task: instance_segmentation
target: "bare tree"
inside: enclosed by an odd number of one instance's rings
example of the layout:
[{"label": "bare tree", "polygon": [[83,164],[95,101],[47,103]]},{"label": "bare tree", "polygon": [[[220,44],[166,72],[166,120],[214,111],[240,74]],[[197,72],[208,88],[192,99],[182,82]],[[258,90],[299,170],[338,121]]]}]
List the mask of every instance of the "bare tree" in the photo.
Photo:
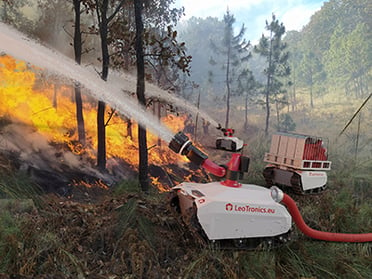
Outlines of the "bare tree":
[{"label": "bare tree", "polygon": [[[142,17],[143,9],[143,4],[142,0],[135,0],[134,3],[135,14],[136,32],[136,41],[135,46],[136,50],[137,68],[137,96],[139,103],[145,106],[146,105],[145,92],[145,68],[144,61],[143,40],[143,36],[144,30]],[[148,162],[147,139],[146,128],[138,125],[139,158],[139,180],[142,191],[146,192],[149,190],[148,175]]]},{"label": "bare tree", "polygon": [[[114,8],[110,7],[109,3],[112,3],[108,0],[95,0],[95,8],[98,20],[99,32],[101,43],[102,67],[101,78],[105,81],[107,81],[110,61],[108,36],[109,28],[109,23],[113,20],[124,4],[125,0],[118,2]],[[105,110],[106,104],[102,101],[98,101],[97,118],[97,137],[98,141],[97,154],[97,167],[101,170],[106,170],[106,135]],[[112,15],[108,15],[109,10],[113,10]]]},{"label": "bare tree", "polygon": [[[81,65],[82,51],[82,43],[81,20],[81,6],[82,0],[73,0],[74,11],[75,15],[74,26],[74,44],[73,42],[75,60],[77,64]],[[76,112],[77,122],[78,136],[79,142],[84,146],[86,142],[85,131],[84,119],[83,114],[83,104],[81,94],[81,89],[80,84],[76,83],[74,84],[75,96]]]}]

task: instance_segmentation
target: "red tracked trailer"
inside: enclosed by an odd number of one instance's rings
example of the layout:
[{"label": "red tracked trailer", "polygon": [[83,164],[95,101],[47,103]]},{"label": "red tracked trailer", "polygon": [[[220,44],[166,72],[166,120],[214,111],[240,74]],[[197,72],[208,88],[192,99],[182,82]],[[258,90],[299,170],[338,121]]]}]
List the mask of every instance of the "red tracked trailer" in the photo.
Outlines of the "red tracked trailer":
[{"label": "red tracked trailer", "polygon": [[326,189],[327,177],[327,173],[331,168],[331,163],[328,159],[327,152],[324,139],[318,137],[298,134],[286,133],[277,133],[272,136],[270,151],[265,154],[264,161],[270,163],[264,168],[263,175],[268,187],[276,185],[284,189],[289,188],[298,194],[308,194],[321,192]]}]

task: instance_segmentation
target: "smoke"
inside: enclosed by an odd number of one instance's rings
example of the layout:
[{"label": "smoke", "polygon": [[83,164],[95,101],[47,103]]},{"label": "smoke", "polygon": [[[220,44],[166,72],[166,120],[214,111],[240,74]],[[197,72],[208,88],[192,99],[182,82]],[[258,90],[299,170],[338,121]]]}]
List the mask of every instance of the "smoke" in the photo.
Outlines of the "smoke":
[{"label": "smoke", "polygon": [[41,134],[29,125],[18,123],[14,123],[2,128],[2,132],[0,136],[0,149],[17,153],[19,154],[19,159],[23,162],[27,162],[28,165],[39,169],[43,169],[58,168],[55,158],[58,156],[60,161],[64,161],[72,167],[78,167],[79,165],[75,155],[74,158],[68,157],[68,161],[63,153],[56,155],[56,149],[49,144],[49,140],[46,136]]},{"label": "smoke", "polygon": [[14,152],[19,160],[20,166],[20,170],[24,171],[28,171],[31,169],[62,173],[68,168],[73,169],[77,169],[84,173],[101,179],[108,182],[111,182],[112,178],[109,176],[99,172],[90,166],[84,157],[63,149],[63,147],[59,148],[54,147],[51,143],[52,140],[37,131],[29,125],[21,123],[12,123],[2,128],[0,136],[0,152]]}]

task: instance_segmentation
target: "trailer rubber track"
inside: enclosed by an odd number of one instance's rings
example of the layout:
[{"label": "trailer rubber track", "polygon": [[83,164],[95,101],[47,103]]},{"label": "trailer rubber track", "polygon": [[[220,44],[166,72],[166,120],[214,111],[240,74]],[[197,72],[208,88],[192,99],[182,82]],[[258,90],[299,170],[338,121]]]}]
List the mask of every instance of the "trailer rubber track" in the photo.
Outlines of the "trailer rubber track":
[{"label": "trailer rubber track", "polygon": [[293,174],[290,181],[291,185],[291,186],[280,184],[275,182],[274,179],[274,167],[268,167],[264,169],[263,174],[266,183],[266,187],[269,188],[274,185],[278,186],[280,189],[287,193],[299,195],[317,195],[323,193],[327,188],[326,184],[320,187],[308,190],[303,190],[303,188],[300,175],[296,172],[292,170]]}]

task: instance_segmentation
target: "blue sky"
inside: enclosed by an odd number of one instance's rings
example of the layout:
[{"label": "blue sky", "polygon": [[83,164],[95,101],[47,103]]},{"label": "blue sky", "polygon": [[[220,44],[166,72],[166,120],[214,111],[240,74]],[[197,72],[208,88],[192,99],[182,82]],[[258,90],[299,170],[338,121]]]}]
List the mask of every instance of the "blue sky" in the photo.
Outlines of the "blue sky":
[{"label": "blue sky", "polygon": [[236,19],[236,24],[235,28],[239,29],[244,22],[246,29],[246,38],[253,42],[258,40],[264,31],[266,20],[270,21],[272,13],[283,23],[287,31],[294,30],[300,31],[310,20],[311,16],[323,6],[324,0],[175,0],[175,7],[185,7],[185,15],[183,19],[187,19],[193,16],[205,18],[209,16],[216,17],[222,20],[228,6],[230,11]]}]

